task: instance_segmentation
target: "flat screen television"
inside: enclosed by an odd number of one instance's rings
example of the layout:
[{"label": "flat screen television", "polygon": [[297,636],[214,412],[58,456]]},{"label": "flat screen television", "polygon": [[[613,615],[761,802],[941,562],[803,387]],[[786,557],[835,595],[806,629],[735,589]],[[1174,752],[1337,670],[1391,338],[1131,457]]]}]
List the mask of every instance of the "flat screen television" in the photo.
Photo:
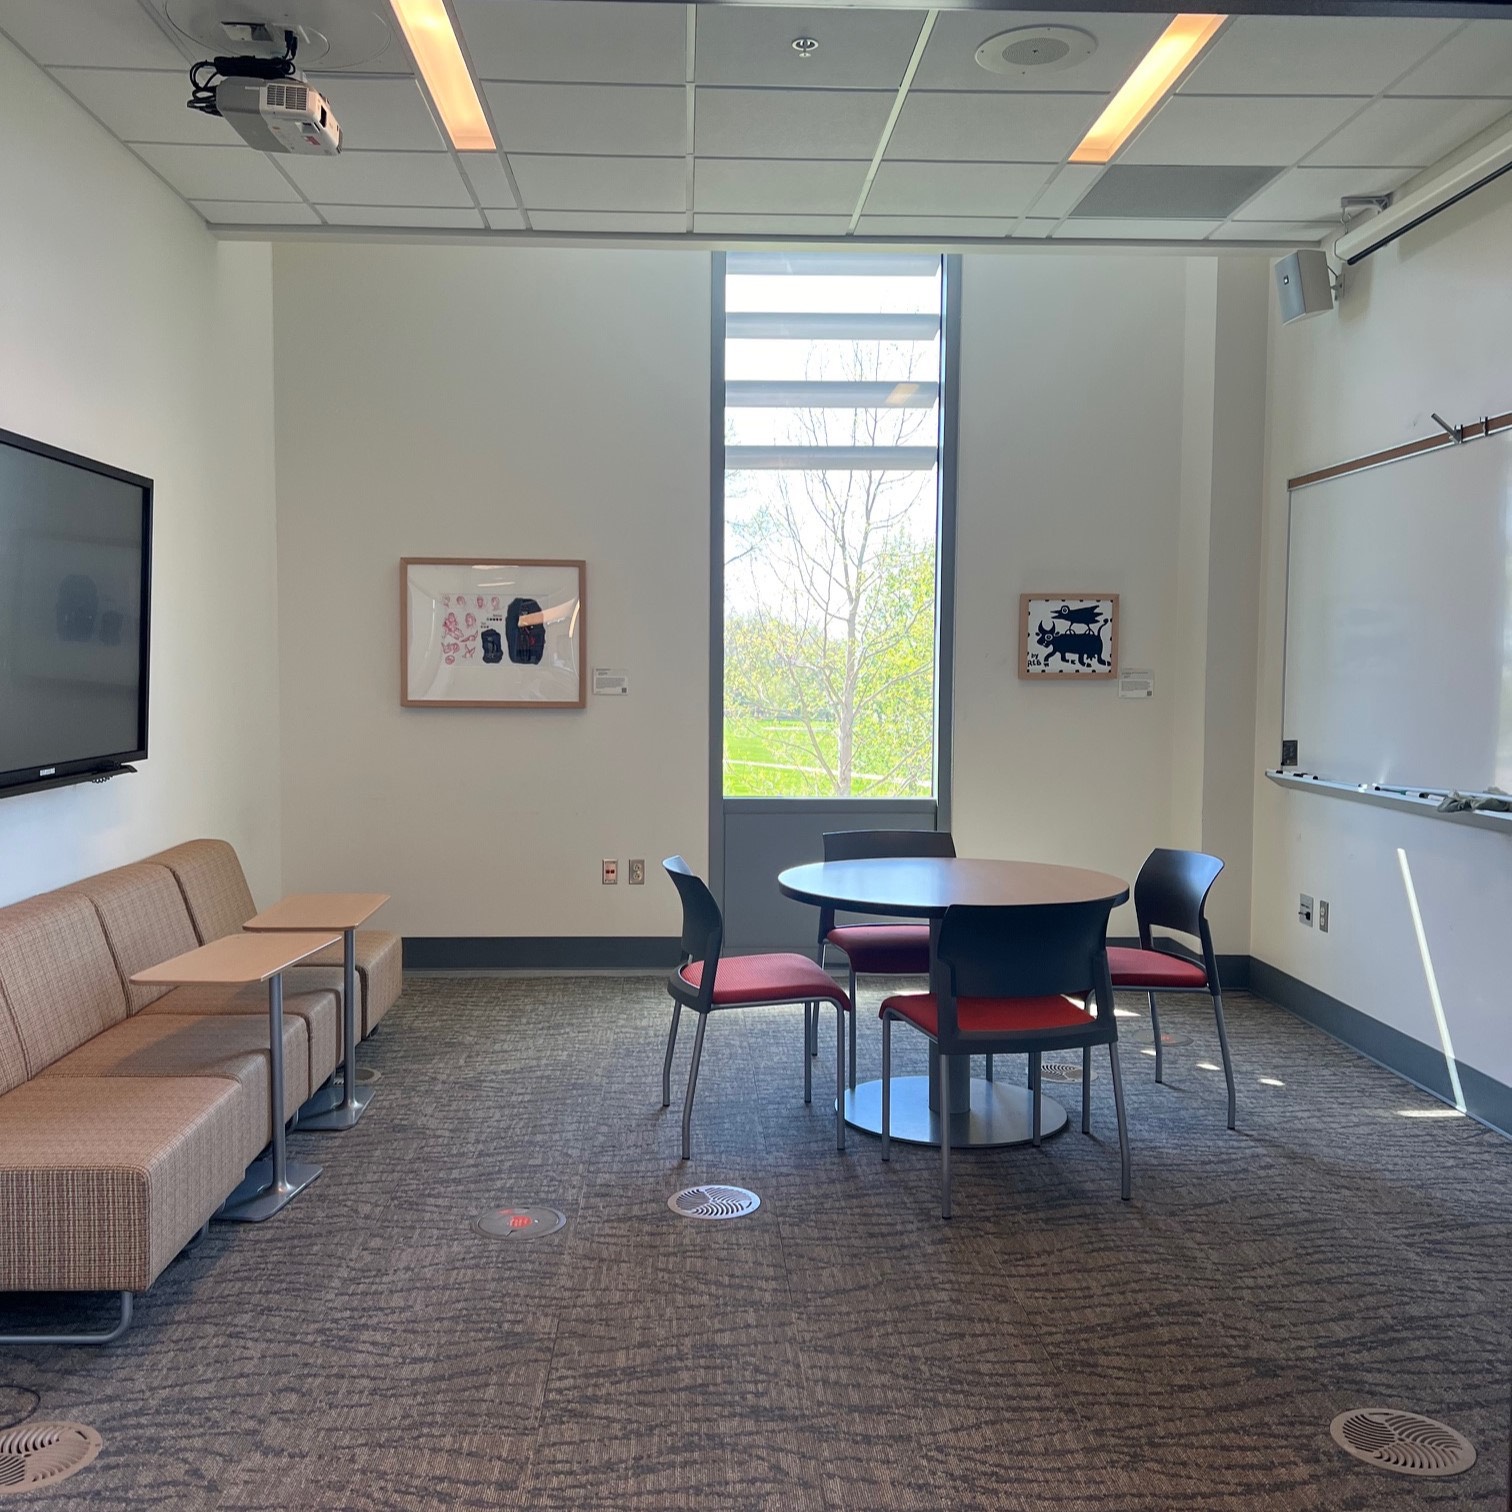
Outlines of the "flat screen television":
[{"label": "flat screen television", "polygon": [[152,491],[151,480],[0,429],[0,796],[112,775],[147,755]]}]

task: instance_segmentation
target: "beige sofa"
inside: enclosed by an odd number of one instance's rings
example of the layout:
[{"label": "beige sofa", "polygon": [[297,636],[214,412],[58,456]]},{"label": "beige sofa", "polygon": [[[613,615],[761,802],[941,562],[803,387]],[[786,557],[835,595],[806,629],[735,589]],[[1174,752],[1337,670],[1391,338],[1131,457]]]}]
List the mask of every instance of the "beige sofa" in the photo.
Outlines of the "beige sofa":
[{"label": "beige sofa", "polygon": [[[115,1291],[121,1296],[121,1321],[106,1333],[71,1336],[91,1343],[116,1338],[130,1320],[131,1294],[146,1289],[212,1216],[270,1140],[267,1005],[263,988],[145,988],[129,984],[131,974],[235,929],[255,911],[235,852],[221,841],[196,842],[0,910],[0,1291]],[[287,1118],[336,1070],[341,1048],[340,965],[300,968],[286,977],[284,1044]],[[399,993],[398,938],[368,934],[363,953],[364,1024],[375,1024]]]}]

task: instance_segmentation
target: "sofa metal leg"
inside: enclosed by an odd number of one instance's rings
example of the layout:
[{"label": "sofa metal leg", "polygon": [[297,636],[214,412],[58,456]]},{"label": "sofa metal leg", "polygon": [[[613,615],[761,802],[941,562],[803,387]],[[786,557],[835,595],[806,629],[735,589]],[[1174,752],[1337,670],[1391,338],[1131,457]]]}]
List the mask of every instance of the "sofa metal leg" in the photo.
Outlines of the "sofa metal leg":
[{"label": "sofa metal leg", "polygon": [[120,1318],[112,1328],[98,1332],[79,1332],[62,1334],[26,1333],[11,1335],[0,1335],[0,1345],[102,1345],[111,1343],[118,1339],[127,1331],[133,1316],[133,1294],[129,1291],[120,1291]]}]

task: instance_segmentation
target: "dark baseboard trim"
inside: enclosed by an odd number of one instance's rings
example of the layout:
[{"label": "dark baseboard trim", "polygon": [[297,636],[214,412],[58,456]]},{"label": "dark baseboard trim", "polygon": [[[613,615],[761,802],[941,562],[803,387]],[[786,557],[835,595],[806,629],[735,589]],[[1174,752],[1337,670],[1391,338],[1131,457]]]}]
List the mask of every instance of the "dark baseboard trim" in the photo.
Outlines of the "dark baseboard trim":
[{"label": "dark baseboard trim", "polygon": [[[1261,960],[1251,960],[1250,989],[1447,1104],[1453,1104],[1452,1087],[1442,1052],[1364,1013]],[[1512,1137],[1512,1089],[1461,1061],[1458,1073],[1468,1115],[1499,1133]]]},{"label": "dark baseboard trim", "polygon": [[403,965],[408,970],[657,970],[670,972],[679,960],[679,943],[676,937],[404,937]]}]

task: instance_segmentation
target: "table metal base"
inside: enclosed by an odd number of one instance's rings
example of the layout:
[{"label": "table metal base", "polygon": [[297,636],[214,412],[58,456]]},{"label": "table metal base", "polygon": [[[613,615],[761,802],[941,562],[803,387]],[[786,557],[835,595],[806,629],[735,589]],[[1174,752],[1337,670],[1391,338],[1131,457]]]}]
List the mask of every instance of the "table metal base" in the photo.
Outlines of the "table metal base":
[{"label": "table metal base", "polygon": [[262,1222],[276,1214],[321,1174],[322,1166],[293,1160],[286,1162],[285,1180],[280,1187],[273,1179],[273,1164],[270,1158],[262,1157],[249,1168],[247,1174],[216,1215],[219,1220],[241,1222]]},{"label": "table metal base", "polygon": [[[1032,1142],[1033,1107],[1029,1090],[1010,1084],[973,1079],[970,1083],[970,1112],[953,1117],[952,1148],[993,1148]],[[899,1142],[938,1147],[941,1141],[939,1115],[929,1107],[929,1078],[925,1076],[895,1076],[892,1081],[890,1138]],[[874,1080],[859,1085],[846,1093],[845,1120],[852,1127],[880,1136],[882,1081]],[[1043,1139],[1064,1130],[1069,1120],[1065,1108],[1041,1094],[1041,1134]]]},{"label": "table metal base", "polygon": [[318,1092],[300,1108],[294,1127],[296,1132],[347,1130],[357,1123],[373,1098],[373,1088],[359,1085],[354,1089],[350,1100],[346,1099],[344,1084],[338,1083]]}]

